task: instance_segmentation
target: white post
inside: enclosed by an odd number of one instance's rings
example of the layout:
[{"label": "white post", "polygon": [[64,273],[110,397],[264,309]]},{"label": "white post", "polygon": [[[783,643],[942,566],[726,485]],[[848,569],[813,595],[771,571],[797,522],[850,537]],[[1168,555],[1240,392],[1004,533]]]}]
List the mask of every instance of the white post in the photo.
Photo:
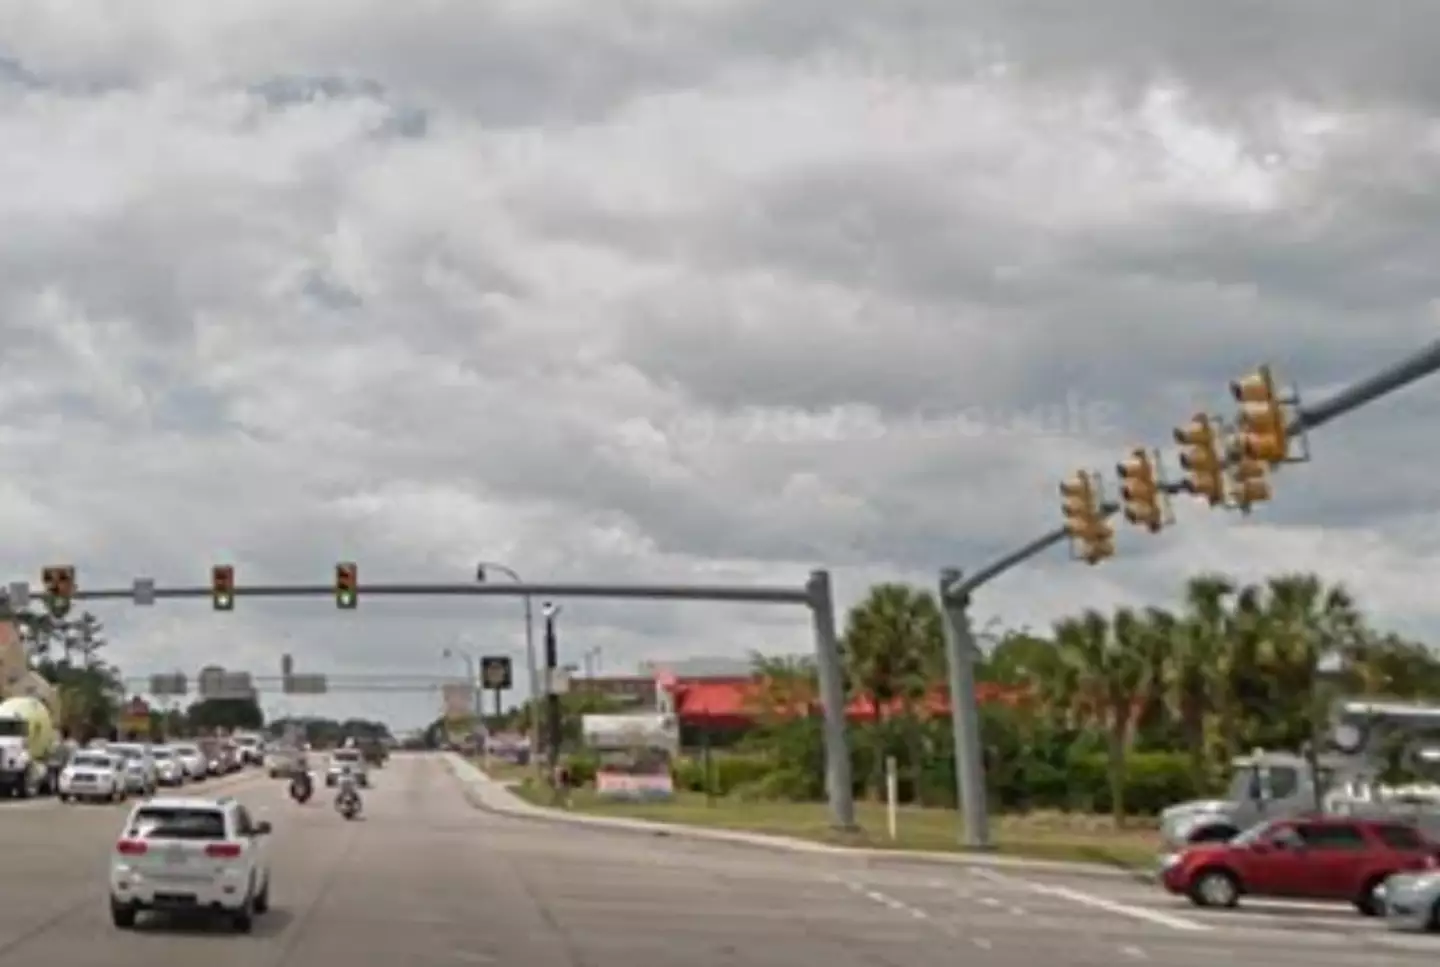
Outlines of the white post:
[{"label": "white post", "polygon": [[897,813],[898,805],[898,781],[896,758],[892,756],[885,759],[886,780],[887,819],[889,836],[893,842],[898,838],[898,817]]}]

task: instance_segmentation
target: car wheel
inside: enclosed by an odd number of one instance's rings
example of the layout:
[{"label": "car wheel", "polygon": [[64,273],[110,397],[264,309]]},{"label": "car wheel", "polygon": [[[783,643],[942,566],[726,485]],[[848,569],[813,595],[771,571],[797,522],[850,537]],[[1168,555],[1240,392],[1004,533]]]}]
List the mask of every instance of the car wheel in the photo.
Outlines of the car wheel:
[{"label": "car wheel", "polygon": [[112,922],[115,927],[121,929],[131,929],[135,926],[137,918],[137,910],[132,906],[118,902],[112,898],[110,905]]},{"label": "car wheel", "polygon": [[1224,869],[1207,869],[1199,872],[1192,882],[1189,892],[1189,897],[1194,904],[1202,907],[1233,908],[1238,904],[1240,889],[1238,881],[1234,875]]},{"label": "car wheel", "polygon": [[1385,911],[1386,882],[1389,876],[1378,876],[1368,881],[1354,902],[1355,906],[1362,916],[1375,917],[1382,915]]},{"label": "car wheel", "polygon": [[67,794],[60,794],[58,798],[63,803],[69,803],[72,801],[72,797]]},{"label": "car wheel", "polygon": [[253,901],[253,912],[256,914],[265,914],[270,908],[269,887],[268,876],[264,885],[260,892],[256,895]]},{"label": "car wheel", "polygon": [[232,913],[231,918],[232,925],[236,932],[243,933],[249,933],[253,929],[254,921],[254,898],[248,898],[243,906]]}]

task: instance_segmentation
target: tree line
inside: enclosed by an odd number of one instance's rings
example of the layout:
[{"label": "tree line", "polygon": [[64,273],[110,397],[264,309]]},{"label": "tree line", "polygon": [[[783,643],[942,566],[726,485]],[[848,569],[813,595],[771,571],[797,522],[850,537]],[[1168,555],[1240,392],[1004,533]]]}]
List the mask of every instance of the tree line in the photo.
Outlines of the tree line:
[{"label": "tree line", "polygon": [[[1329,705],[1339,694],[1414,699],[1440,694],[1440,663],[1424,644],[1375,625],[1347,590],[1311,574],[1284,574],[1250,584],[1209,573],[1188,580],[1175,607],[1093,609],[1063,619],[1047,631],[990,629],[978,680],[1000,686],[1007,699],[983,706],[982,725],[991,799],[1003,807],[1103,808],[1111,812],[1152,811],[1178,798],[1221,787],[1231,758],[1255,748],[1302,750],[1327,732]],[[851,729],[857,793],[881,795],[886,757],[900,766],[908,799],[953,805],[954,767],[948,720],[931,713],[933,697],[948,696],[941,608],[933,593],[899,584],[881,584],[847,614],[841,643],[847,690],[875,711],[872,720]],[[812,657],[756,658],[760,730],[745,741],[747,763],[730,765],[740,794],[818,798],[822,762],[818,722],[792,710],[819,692]]]},{"label": "tree line", "polygon": [[[1281,574],[1253,584],[1209,573],[1189,579],[1173,607],[1091,609],[1058,621],[1048,630],[990,628],[982,637],[985,653],[976,678],[1002,697],[982,704],[982,729],[989,797],[997,808],[1153,812],[1174,801],[1222,788],[1231,758],[1257,747],[1300,751],[1327,732],[1330,702],[1342,695],[1417,699],[1440,694],[1440,663],[1425,645],[1376,625],[1347,590],[1311,574]],[[920,804],[954,806],[955,790],[942,612],[934,594],[905,584],[879,584],[846,615],[841,647],[847,694],[874,713],[850,727],[856,794],[881,798],[887,757],[898,765],[903,799]],[[676,764],[677,780],[691,788],[756,798],[816,799],[823,798],[823,741],[814,658],[755,656],[757,726],[732,752],[703,765],[697,756]]]}]

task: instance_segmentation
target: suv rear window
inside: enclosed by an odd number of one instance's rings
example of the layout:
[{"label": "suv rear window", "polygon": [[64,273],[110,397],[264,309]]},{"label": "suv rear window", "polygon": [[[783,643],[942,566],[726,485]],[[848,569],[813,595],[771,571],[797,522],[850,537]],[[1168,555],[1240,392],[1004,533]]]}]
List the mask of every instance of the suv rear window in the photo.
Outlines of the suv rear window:
[{"label": "suv rear window", "polygon": [[144,807],[137,812],[133,821],[130,834],[135,837],[149,839],[205,840],[225,840],[225,817],[222,811],[202,808],[175,809],[152,807]]},{"label": "suv rear window", "polygon": [[360,761],[360,755],[358,752],[346,750],[348,751],[336,751],[333,755],[334,760],[341,763],[352,763]]},{"label": "suv rear window", "polygon": [[1376,827],[1375,831],[1379,838],[1391,849],[1405,851],[1417,851],[1427,849],[1427,844],[1425,840],[1416,829],[1407,826],[1393,825],[1384,825]]}]

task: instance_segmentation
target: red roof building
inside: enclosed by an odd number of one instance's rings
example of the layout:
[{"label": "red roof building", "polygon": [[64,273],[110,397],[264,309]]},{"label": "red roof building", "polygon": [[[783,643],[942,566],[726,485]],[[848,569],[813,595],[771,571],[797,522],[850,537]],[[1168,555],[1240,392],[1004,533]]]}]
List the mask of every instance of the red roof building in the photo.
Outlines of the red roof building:
[{"label": "red roof building", "polygon": [[[742,728],[756,724],[761,708],[761,683],[753,678],[730,678],[726,679],[674,680],[668,690],[673,699],[675,713],[683,724],[722,728]],[[982,703],[1002,702],[1013,704],[1024,699],[1024,691],[982,682],[976,689],[977,699]],[[948,690],[938,689],[924,701],[923,713],[927,716],[942,717],[950,715]],[[871,721],[877,717],[875,707],[868,697],[861,696],[854,699],[847,710],[847,717],[853,721]],[[821,703],[817,700],[807,703],[811,708],[796,708],[796,714],[819,714]],[[897,702],[887,712],[894,714],[902,710],[902,704]]]}]

